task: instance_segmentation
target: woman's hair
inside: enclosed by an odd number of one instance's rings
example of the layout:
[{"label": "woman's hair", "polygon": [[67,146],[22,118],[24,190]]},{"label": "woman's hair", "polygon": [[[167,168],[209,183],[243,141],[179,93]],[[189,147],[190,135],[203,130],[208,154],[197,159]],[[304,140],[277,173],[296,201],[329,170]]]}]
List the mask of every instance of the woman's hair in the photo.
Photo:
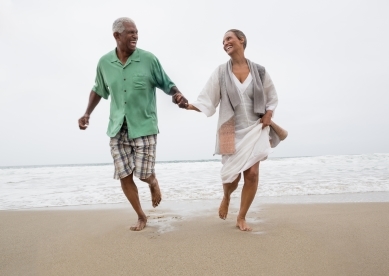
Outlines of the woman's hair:
[{"label": "woman's hair", "polygon": [[112,29],[113,33],[118,32],[118,33],[122,33],[123,32],[125,28],[123,24],[124,22],[135,24],[135,22],[131,19],[127,17],[122,17],[115,20],[112,26]]},{"label": "woman's hair", "polygon": [[225,33],[229,32],[233,32],[238,38],[238,39],[242,39],[244,40],[243,45],[244,49],[246,48],[247,44],[247,39],[245,35],[242,31],[235,29],[231,29],[229,30]]}]

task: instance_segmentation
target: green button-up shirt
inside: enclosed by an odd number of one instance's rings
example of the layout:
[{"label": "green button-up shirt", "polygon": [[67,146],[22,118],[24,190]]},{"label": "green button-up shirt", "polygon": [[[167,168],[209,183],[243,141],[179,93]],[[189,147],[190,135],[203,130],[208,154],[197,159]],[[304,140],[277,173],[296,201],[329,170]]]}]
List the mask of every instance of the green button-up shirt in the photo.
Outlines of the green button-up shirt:
[{"label": "green button-up shirt", "polygon": [[101,58],[98,63],[95,84],[91,90],[106,99],[111,95],[110,112],[109,123],[107,133],[108,137],[113,137],[119,132],[125,117],[128,127],[128,134],[129,138],[137,138],[158,133],[158,125],[156,103],[156,87],[169,94],[171,89],[175,85],[170,79],[164,71],[158,59],[151,53],[137,48],[128,59],[124,66],[118,58],[115,50],[108,53]]}]

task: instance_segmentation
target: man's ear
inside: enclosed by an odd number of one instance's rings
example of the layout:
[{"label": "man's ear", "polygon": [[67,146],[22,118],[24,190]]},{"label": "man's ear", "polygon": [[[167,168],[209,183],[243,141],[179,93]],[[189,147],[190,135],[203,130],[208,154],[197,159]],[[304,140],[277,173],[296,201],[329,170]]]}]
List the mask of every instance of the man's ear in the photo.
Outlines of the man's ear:
[{"label": "man's ear", "polygon": [[120,34],[118,32],[114,32],[113,35],[116,41],[117,39],[118,41]]}]

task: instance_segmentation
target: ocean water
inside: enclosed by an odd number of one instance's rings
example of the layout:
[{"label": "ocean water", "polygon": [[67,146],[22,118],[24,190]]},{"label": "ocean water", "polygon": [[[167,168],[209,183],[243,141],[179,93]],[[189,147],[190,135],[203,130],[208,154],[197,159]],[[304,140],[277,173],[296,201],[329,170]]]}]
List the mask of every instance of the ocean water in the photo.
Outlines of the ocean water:
[{"label": "ocean water", "polygon": [[[346,194],[370,194],[374,192],[381,192],[386,197],[389,193],[389,153],[381,154],[349,155],[284,158],[272,158],[260,163],[260,182],[257,197],[268,198],[298,196],[319,196],[333,194],[341,195]],[[0,210],[45,207],[121,203],[127,201],[121,190],[120,182],[113,179],[113,164],[91,164],[87,165],[72,165],[21,167],[0,167]],[[219,175],[222,166],[219,160],[203,160],[196,161],[158,162],[156,166],[156,172],[161,188],[164,200],[174,200],[182,201],[187,200],[220,199],[222,195],[222,187]],[[136,179],[141,200],[150,200],[150,193],[146,184]],[[238,189],[232,197],[239,197],[243,183],[242,179]]]}]

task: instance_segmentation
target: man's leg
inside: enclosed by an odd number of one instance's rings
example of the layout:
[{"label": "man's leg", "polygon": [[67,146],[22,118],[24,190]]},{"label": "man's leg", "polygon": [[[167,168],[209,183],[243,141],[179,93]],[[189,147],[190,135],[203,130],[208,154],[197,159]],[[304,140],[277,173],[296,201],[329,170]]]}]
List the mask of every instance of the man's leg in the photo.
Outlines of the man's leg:
[{"label": "man's leg", "polygon": [[227,217],[230,200],[230,197],[232,193],[233,192],[237,189],[238,185],[239,182],[241,178],[241,174],[239,174],[237,178],[231,183],[223,184],[224,195],[221,203],[219,209],[219,216],[220,218],[225,220]]},{"label": "man's leg", "polygon": [[152,201],[152,206],[155,208],[160,204],[161,200],[161,192],[159,186],[158,181],[155,175],[155,163],[156,153],[157,135],[151,135],[138,138],[134,140],[135,158],[135,171],[134,175],[144,182],[148,183],[150,189]]},{"label": "man's leg", "polygon": [[130,230],[135,231],[139,231],[145,228],[147,222],[147,218],[145,214],[142,209],[139,198],[138,191],[137,187],[133,180],[133,174],[130,174],[130,175],[122,179],[120,179],[123,192],[129,201],[138,216],[138,221],[136,225],[132,227],[130,227]]},{"label": "man's leg", "polygon": [[158,183],[158,181],[154,173],[149,176],[149,177],[144,179],[140,179],[140,180],[149,184],[149,186],[151,194],[152,201],[152,205],[154,208],[158,206],[162,199],[161,193],[160,190]]},{"label": "man's leg", "polygon": [[243,231],[251,231],[252,229],[246,223],[246,215],[251,204],[254,198],[258,187],[259,173],[259,162],[258,162],[244,172],[244,185],[242,190],[240,210],[237,218],[237,222],[236,226]]}]

